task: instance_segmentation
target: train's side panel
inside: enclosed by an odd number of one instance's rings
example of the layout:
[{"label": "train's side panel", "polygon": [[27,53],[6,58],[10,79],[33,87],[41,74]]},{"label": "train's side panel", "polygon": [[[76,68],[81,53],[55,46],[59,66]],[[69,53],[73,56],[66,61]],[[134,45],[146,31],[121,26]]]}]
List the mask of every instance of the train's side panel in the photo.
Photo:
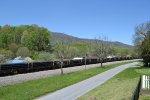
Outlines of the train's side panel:
[{"label": "train's side panel", "polygon": [[[7,75],[20,73],[24,73],[37,71],[48,70],[56,69],[60,68],[60,66],[61,62],[59,61],[52,61],[48,62],[38,62],[26,63],[10,64],[0,64],[0,75]],[[94,58],[92,59],[87,58],[85,63],[85,59],[73,60],[65,60],[62,62],[63,66],[63,68],[70,67],[78,66],[83,65],[86,63],[87,64],[93,64],[100,63],[102,61],[103,63],[106,62],[118,61],[123,60],[130,60],[134,58],[132,57],[113,57],[115,58],[110,58],[102,59],[102,60]]]}]

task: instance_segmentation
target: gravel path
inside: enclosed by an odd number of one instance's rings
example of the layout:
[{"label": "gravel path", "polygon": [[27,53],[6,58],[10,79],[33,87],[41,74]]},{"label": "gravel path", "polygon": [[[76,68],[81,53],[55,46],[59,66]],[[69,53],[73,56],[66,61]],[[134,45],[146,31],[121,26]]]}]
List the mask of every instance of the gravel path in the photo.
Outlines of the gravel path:
[{"label": "gravel path", "polygon": [[139,63],[137,62],[133,62],[135,63],[132,63],[124,65],[117,67],[114,68],[104,72],[88,79],[75,84],[62,89],[47,95],[39,98],[36,100],[74,100],[86,93],[100,85],[107,81],[107,80],[111,78],[115,75],[127,68],[132,67],[138,67],[135,65]]},{"label": "gravel path", "polygon": [[[46,77],[56,75],[61,73],[60,70],[61,69],[57,69],[53,70],[49,70],[36,72],[31,73],[19,74],[10,76],[0,77],[0,86],[4,86],[12,84],[19,83],[35,79],[45,78]],[[83,66],[79,66],[67,68],[62,69],[64,70],[64,73],[75,72],[73,71],[83,70],[85,68],[84,64]],[[129,61],[130,60],[125,60],[127,61],[121,61],[109,62],[102,64],[105,65],[117,63]],[[100,66],[100,64],[92,64],[90,65],[86,65],[87,69],[89,68],[96,67]]]}]

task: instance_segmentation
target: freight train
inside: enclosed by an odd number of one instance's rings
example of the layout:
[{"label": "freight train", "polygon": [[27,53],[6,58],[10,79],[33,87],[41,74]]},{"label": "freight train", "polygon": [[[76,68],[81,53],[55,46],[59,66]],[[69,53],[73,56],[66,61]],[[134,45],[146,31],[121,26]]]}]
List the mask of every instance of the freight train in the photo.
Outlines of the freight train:
[{"label": "freight train", "polygon": [[[10,64],[6,63],[0,64],[0,76],[4,76],[16,74],[25,73],[40,71],[44,70],[48,70],[59,69],[60,67],[60,61],[50,61],[46,62],[30,62],[18,63]],[[70,67],[78,66],[83,65],[85,64],[85,60],[84,58],[82,59],[77,59],[67,60],[63,60],[63,68]],[[107,58],[102,60],[103,64],[105,62],[120,61],[123,60],[127,60],[136,59],[135,57],[115,57],[111,58]],[[89,65],[87,64],[92,64],[101,63],[101,60],[97,58],[86,58],[86,64]]]}]

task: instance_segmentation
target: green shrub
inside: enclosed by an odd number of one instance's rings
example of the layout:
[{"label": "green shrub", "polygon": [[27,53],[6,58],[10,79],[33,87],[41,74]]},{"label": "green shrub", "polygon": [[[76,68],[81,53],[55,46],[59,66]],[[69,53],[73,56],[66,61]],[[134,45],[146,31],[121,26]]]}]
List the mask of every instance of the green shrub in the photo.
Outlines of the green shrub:
[{"label": "green shrub", "polygon": [[5,62],[13,57],[13,54],[10,50],[0,49],[0,62]]},{"label": "green shrub", "polygon": [[55,56],[47,52],[40,52],[38,56],[37,60],[44,61],[49,61],[53,60],[54,57]]},{"label": "green shrub", "polygon": [[29,56],[30,52],[28,48],[26,47],[20,47],[17,52],[16,55],[18,56],[25,57]]}]

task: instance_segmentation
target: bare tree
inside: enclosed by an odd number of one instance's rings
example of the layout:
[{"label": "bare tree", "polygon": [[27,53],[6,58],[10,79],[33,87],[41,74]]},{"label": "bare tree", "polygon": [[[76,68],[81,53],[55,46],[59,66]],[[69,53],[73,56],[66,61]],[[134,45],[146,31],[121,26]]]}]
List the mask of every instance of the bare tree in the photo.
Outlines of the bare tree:
[{"label": "bare tree", "polygon": [[106,37],[97,37],[99,38],[95,38],[95,55],[99,58],[101,63],[101,67],[104,66],[102,65],[105,58],[107,57],[108,48],[107,44],[108,46],[108,42]]},{"label": "bare tree", "polygon": [[65,41],[60,41],[56,43],[55,49],[57,57],[59,60],[61,70],[61,74],[63,74],[63,63],[64,59],[71,59],[75,54],[76,56],[77,49],[70,46],[70,43],[68,43]]},{"label": "bare tree", "polygon": [[63,42],[60,42],[56,44],[55,50],[57,54],[57,58],[59,59],[59,63],[61,71],[61,74],[63,74],[63,64],[65,51],[65,46]]},{"label": "bare tree", "polygon": [[61,74],[63,74],[63,59],[64,59],[63,55],[61,51],[57,51],[58,54],[60,59],[60,62]]},{"label": "bare tree", "polygon": [[88,56],[86,52],[84,58],[83,56],[84,60],[85,70],[88,68],[86,68],[87,62],[87,58]]}]

